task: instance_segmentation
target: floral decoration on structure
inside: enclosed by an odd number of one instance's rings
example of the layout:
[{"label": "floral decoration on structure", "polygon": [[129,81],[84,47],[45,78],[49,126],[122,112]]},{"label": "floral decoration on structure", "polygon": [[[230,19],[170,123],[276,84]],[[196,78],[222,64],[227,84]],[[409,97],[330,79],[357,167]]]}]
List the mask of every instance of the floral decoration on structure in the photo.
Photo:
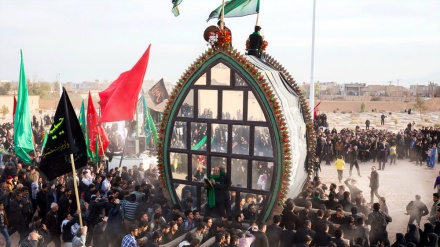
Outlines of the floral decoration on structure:
[{"label": "floral decoration on structure", "polygon": [[[266,51],[268,44],[269,43],[265,40],[263,40],[263,44],[261,46],[259,51],[261,52],[262,51]],[[248,38],[246,41],[246,50],[247,52],[250,48],[250,41]]]},{"label": "floral decoration on structure", "polygon": [[227,29],[219,29],[219,30],[215,32],[211,32],[208,41],[209,45],[211,45],[211,47],[217,47],[226,48],[230,46],[232,42],[232,37],[229,30]]}]

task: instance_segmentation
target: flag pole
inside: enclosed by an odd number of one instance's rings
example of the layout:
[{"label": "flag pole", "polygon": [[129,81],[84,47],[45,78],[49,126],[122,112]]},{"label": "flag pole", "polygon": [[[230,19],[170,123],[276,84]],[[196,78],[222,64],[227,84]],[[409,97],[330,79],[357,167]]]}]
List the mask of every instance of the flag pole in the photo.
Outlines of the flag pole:
[{"label": "flag pole", "polygon": [[223,30],[224,28],[224,14],[225,0],[222,0],[222,6],[221,17],[220,21],[221,19],[220,29]]},{"label": "flag pole", "polygon": [[78,213],[80,225],[81,229],[83,226],[83,225],[81,213],[81,209],[80,205],[79,196],[77,185],[77,178],[76,171],[75,167],[73,154],[71,152],[70,157],[70,159],[72,167],[72,173],[74,180],[74,189],[75,195],[78,211],[80,213]]},{"label": "flag pole", "polygon": [[126,139],[125,137],[124,147],[122,152],[120,161],[119,166],[120,169],[122,165],[122,162],[124,155],[127,143],[128,137],[128,132],[127,130]]},{"label": "flag pole", "polygon": [[313,112],[314,108],[314,98],[315,94],[314,79],[314,63],[315,53],[314,55],[315,49],[315,22],[316,4],[316,0],[314,0],[313,3],[313,13],[312,32],[312,42],[311,61],[311,72],[310,91],[309,97],[310,113],[312,122],[314,120],[314,116]]},{"label": "flag pole", "polygon": [[257,13],[256,23],[255,26],[258,26],[259,17],[259,13]]}]

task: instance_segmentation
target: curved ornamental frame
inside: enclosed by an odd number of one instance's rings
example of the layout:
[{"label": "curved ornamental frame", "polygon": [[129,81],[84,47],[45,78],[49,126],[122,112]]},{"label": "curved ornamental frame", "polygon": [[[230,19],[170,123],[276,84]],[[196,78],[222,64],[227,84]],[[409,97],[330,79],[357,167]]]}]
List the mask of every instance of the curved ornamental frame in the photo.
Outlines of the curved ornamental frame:
[{"label": "curved ornamental frame", "polygon": [[[158,148],[158,168],[163,188],[169,191],[173,203],[182,203],[193,201],[192,207],[197,207],[203,214],[206,198],[203,189],[203,177],[210,175],[213,168],[222,164],[226,166],[228,176],[231,182],[232,204],[244,206],[241,197],[260,202],[259,220],[267,220],[276,205],[281,205],[287,196],[292,176],[292,154],[289,127],[276,94],[259,69],[244,56],[228,47],[212,47],[200,56],[185,72],[171,93],[165,108],[161,125]],[[304,168],[310,176],[313,171],[315,137],[307,104],[302,94],[298,94],[307,135],[307,158]],[[266,55],[268,64],[280,72],[296,92],[301,92],[293,79],[274,59]],[[229,113],[233,109],[237,109],[237,113]],[[303,167],[301,164],[293,164],[297,167]],[[260,107],[254,108],[250,106],[255,104]]]}]

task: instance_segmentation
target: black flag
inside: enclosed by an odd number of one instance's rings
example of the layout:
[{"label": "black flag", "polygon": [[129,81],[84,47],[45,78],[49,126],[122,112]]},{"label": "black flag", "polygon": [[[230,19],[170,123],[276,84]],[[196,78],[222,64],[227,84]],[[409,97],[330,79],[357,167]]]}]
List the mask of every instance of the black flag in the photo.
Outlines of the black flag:
[{"label": "black flag", "polygon": [[72,172],[72,168],[70,154],[73,154],[75,166],[76,169],[85,166],[87,163],[87,151],[84,136],[78,120],[66,91],[63,87],[63,92],[56,111],[53,124],[48,134],[48,138],[42,154],[42,158],[40,163],[39,168],[46,176],[48,180],[52,180],[61,175]]},{"label": "black flag", "polygon": [[164,84],[163,78],[153,86],[148,92],[149,95],[154,104],[157,105],[161,103],[166,99],[168,99],[169,96]]}]

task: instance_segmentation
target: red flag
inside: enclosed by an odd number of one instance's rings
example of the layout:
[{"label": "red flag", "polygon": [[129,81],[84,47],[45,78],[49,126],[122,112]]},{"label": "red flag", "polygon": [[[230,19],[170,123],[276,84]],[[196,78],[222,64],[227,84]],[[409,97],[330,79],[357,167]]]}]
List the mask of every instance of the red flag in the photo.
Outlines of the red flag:
[{"label": "red flag", "polygon": [[89,142],[89,146],[90,150],[92,150],[96,152],[96,142],[97,138],[98,140],[99,155],[103,155],[109,143],[109,141],[102,126],[101,127],[98,120],[98,116],[92,100],[90,92],[89,93],[87,113],[87,125]]},{"label": "red flag", "polygon": [[151,44],[149,46],[138,62],[134,65],[132,69],[121,74],[108,88],[101,92],[99,92],[102,117],[101,115],[100,122],[109,122],[125,120],[130,120],[134,118],[138,98],[143,82],[144,77],[148,63]]},{"label": "red flag", "polygon": [[317,115],[317,107],[321,104],[321,100],[314,108],[314,119],[316,119]]},{"label": "red flag", "polygon": [[14,97],[13,109],[13,113],[12,120],[14,124],[15,115],[16,111],[17,100],[15,96]]}]

